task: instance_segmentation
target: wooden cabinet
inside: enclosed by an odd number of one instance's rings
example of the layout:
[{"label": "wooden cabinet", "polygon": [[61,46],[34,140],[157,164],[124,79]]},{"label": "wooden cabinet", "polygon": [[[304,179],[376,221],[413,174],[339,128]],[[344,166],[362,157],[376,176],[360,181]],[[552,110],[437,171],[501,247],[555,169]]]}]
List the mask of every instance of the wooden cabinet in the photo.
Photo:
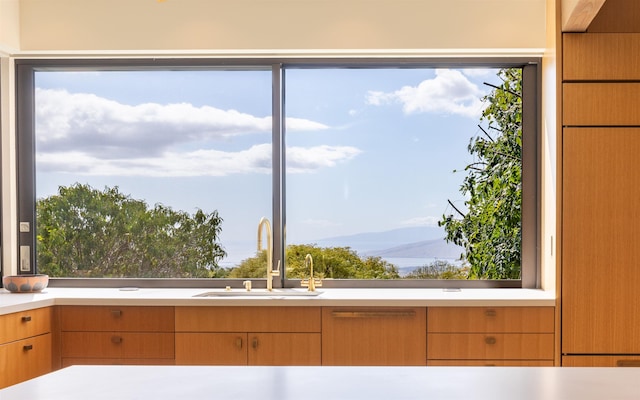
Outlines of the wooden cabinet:
[{"label": "wooden cabinet", "polygon": [[13,313],[0,316],[0,372],[0,389],[35,377],[50,372],[52,368],[51,345],[51,308],[40,308],[23,312]]},{"label": "wooden cabinet", "polygon": [[426,365],[426,308],[354,307],[324,307],[322,311],[322,365]]},{"label": "wooden cabinet", "polygon": [[176,307],[176,365],[321,365],[321,323],[319,307]]},{"label": "wooden cabinet", "polygon": [[62,306],[60,312],[60,332],[62,365],[66,366],[74,364],[173,364],[175,343],[174,328],[174,307],[96,306]]},{"label": "wooden cabinet", "polygon": [[433,307],[428,309],[427,338],[427,365],[553,365],[554,353],[554,307],[497,307],[493,308],[475,307]]},{"label": "wooden cabinet", "polygon": [[640,240],[640,214],[637,209],[640,199],[640,94],[640,71],[634,50],[640,48],[640,35],[636,33],[563,34],[563,109],[562,152],[562,272],[561,277],[562,299],[562,365],[572,366],[628,364],[640,356],[640,305],[638,294],[640,283],[640,269],[638,265],[637,244]]}]

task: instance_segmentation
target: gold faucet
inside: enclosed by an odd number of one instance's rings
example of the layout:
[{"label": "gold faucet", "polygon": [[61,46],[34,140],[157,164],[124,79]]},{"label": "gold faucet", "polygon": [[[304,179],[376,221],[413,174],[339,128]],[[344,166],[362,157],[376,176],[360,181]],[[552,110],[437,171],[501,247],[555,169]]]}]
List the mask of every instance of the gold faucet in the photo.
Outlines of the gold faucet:
[{"label": "gold faucet", "polygon": [[314,292],[316,287],[321,287],[322,283],[320,279],[314,278],[313,265],[313,259],[311,255],[307,254],[305,258],[305,267],[309,265],[310,271],[310,279],[303,279],[301,282],[301,286],[308,287],[308,291]]},{"label": "gold faucet", "polygon": [[272,292],[273,288],[273,276],[279,276],[279,268],[274,270],[272,266],[272,257],[273,253],[272,248],[272,234],[271,225],[268,219],[262,216],[258,226],[257,246],[257,250],[262,251],[262,237],[263,227],[267,228],[266,229],[267,241],[266,245],[267,257],[267,290]]}]

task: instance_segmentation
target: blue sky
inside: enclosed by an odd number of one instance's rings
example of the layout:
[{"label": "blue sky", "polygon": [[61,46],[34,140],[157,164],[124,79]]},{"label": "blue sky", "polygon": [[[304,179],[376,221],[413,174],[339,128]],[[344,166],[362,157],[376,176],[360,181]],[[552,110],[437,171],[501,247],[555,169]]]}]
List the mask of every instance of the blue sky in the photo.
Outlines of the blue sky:
[{"label": "blue sky", "polygon": [[[271,71],[42,72],[36,73],[36,129],[37,197],[55,194],[58,186],[82,182],[100,188],[117,185],[122,192],[151,204],[160,203],[192,213],[197,207],[207,211],[217,209],[224,220],[222,240],[230,252],[253,252],[258,218],[271,215],[271,119]],[[289,243],[302,243],[333,236],[417,226],[433,226],[443,213],[448,212],[447,198],[462,204],[464,199],[458,190],[464,173],[452,174],[454,169],[462,170],[471,160],[466,148],[470,137],[477,134],[482,95],[490,90],[481,82],[497,82],[495,70],[329,69],[321,70],[297,69],[286,71],[287,155],[287,236]]]}]

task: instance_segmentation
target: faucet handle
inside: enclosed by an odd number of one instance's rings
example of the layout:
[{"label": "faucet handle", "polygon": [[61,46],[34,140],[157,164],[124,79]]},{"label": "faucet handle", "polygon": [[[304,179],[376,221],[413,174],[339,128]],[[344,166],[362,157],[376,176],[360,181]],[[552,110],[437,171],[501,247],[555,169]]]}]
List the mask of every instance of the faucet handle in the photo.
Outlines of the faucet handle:
[{"label": "faucet handle", "polygon": [[271,274],[273,276],[279,276],[280,274],[280,268],[281,262],[282,261],[278,260],[277,267],[276,269],[272,269]]},{"label": "faucet handle", "polygon": [[309,292],[314,292],[316,287],[322,287],[322,283],[321,279],[317,278],[310,278],[308,279],[302,279],[301,282],[301,286],[303,287],[307,287]]}]

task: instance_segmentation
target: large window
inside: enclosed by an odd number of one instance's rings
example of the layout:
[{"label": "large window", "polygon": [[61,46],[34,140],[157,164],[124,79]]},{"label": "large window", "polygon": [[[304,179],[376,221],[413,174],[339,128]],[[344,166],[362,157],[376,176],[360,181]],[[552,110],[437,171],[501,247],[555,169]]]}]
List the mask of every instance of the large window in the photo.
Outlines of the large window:
[{"label": "large window", "polygon": [[[122,279],[134,280],[139,285],[186,285],[198,278],[195,284],[216,286],[254,278],[259,286],[266,274],[267,252],[256,245],[259,218],[268,217],[273,228],[272,264],[281,268],[273,286],[297,286],[309,271],[304,256],[312,254],[317,276],[323,278],[325,286],[537,286],[537,193],[537,67],[531,60],[494,60],[482,62],[429,63],[419,60],[341,62],[280,60],[241,62],[116,60],[98,61],[22,61],[18,61],[20,220],[36,226],[35,232],[21,233],[20,246],[31,261],[30,270],[49,274],[63,284],[82,278],[100,278],[100,284],[122,284]],[[480,206],[477,193],[493,186],[495,193],[485,193]]]}]

